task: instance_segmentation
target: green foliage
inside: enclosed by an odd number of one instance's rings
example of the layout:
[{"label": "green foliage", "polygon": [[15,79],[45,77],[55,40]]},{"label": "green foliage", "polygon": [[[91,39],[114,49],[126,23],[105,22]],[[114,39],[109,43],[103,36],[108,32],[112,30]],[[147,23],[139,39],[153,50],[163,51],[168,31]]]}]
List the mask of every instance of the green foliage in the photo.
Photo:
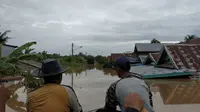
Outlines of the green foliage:
[{"label": "green foliage", "polygon": [[104,63],[103,68],[112,68],[114,62],[110,61],[112,62],[108,62]]},{"label": "green foliage", "polygon": [[0,58],[2,54],[1,55],[2,51],[2,44],[0,44]]},{"label": "green foliage", "polygon": [[193,39],[200,38],[198,36],[194,35],[189,35],[185,36],[185,40],[184,38],[185,42],[189,42],[188,41]]},{"label": "green foliage", "polygon": [[1,61],[0,68],[0,76],[6,76],[10,75],[13,76],[17,74],[20,74],[21,72],[20,68],[19,68],[13,64],[9,63],[8,63]]},{"label": "green foliage", "polygon": [[8,35],[6,34],[12,31],[8,30],[3,33],[0,32],[0,56],[1,58],[1,54],[2,44],[5,44],[8,40],[9,39],[11,38],[5,35]]},{"label": "green foliage", "polygon": [[88,55],[87,57],[86,55],[87,64],[94,64],[95,63],[95,59],[92,55]]},{"label": "green foliage", "polygon": [[19,68],[18,68],[17,64],[19,60],[33,60],[38,59],[39,56],[35,54],[24,54],[24,52],[23,51],[33,45],[37,43],[35,42],[31,42],[27,43],[23,45],[11,53],[9,56],[0,58],[1,63],[0,64],[0,74],[3,75],[20,75],[25,73]]},{"label": "green foliage", "polygon": [[106,57],[99,55],[98,54],[95,58],[95,61],[99,64],[104,64],[109,61],[108,60]]},{"label": "green foliage", "polygon": [[42,51],[44,52],[39,52],[38,55],[40,55],[40,59],[36,61],[39,61],[40,62],[46,59],[58,59],[58,60],[63,57],[59,54],[53,53],[55,54],[51,54],[46,51]]},{"label": "green foliage", "polygon": [[84,66],[86,64],[86,60],[82,57],[78,56],[72,56],[74,57],[70,56],[64,56],[58,60],[60,61],[60,62],[62,66],[67,67],[75,68],[76,67]]},{"label": "green foliage", "polygon": [[11,58],[6,58],[5,62],[8,63],[13,63],[13,64],[18,62],[18,58],[17,57],[13,57]]},{"label": "green foliage", "polygon": [[44,80],[43,79],[39,79],[38,77],[38,79],[33,77],[30,73],[30,72],[29,70],[25,76],[25,79],[23,83],[25,86],[25,87],[30,88],[35,88],[33,89],[40,87],[44,82]]},{"label": "green foliage", "polygon": [[34,49],[35,48],[31,48],[29,47],[24,50],[24,54],[28,54],[32,52]]},{"label": "green foliage", "polygon": [[6,58],[5,62],[10,63],[16,63],[20,60],[38,60],[36,59],[40,58],[40,56],[36,54],[23,54],[25,55],[20,55],[22,56],[16,57]]},{"label": "green foliage", "polygon": [[8,30],[3,33],[0,32],[0,44],[2,44],[6,43],[8,39],[9,39],[11,38],[7,36],[7,32],[8,33],[12,31]]},{"label": "green foliage", "polygon": [[78,56],[72,56],[74,57],[70,56],[63,56],[63,57],[59,59],[59,60],[61,64],[64,68],[68,68],[66,72],[67,73],[69,74],[74,73],[80,73],[85,70],[86,65],[86,61],[84,57]]},{"label": "green foliage", "polygon": [[29,42],[19,47],[8,56],[11,57],[17,57],[21,55],[26,54],[24,53],[25,49],[29,48],[33,45],[38,44],[35,42]]},{"label": "green foliage", "polygon": [[161,42],[154,38],[151,40],[151,43],[161,43]]},{"label": "green foliage", "polygon": [[18,60],[35,60],[39,58],[40,58],[40,56],[36,54],[25,54],[20,56],[19,55]]}]

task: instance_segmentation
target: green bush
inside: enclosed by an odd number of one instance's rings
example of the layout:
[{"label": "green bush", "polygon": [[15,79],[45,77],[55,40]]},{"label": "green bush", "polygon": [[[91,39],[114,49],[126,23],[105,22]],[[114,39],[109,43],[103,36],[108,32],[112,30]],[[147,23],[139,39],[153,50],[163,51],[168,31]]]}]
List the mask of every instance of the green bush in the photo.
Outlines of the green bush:
[{"label": "green bush", "polygon": [[103,56],[98,55],[98,56],[95,57],[95,61],[99,64],[104,64],[108,62],[107,58]]}]

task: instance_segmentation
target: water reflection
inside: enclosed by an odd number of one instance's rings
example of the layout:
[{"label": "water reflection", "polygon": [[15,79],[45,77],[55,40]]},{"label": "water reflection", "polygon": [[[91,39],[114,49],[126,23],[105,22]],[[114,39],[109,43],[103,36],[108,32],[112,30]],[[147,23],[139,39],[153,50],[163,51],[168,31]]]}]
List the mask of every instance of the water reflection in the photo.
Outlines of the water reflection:
[{"label": "water reflection", "polygon": [[87,65],[87,70],[91,70],[95,68],[95,65],[91,64],[92,65]]},{"label": "water reflection", "polygon": [[102,71],[103,69],[103,65],[97,64],[95,66],[96,69]]},{"label": "water reflection", "polygon": [[85,66],[78,66],[80,67],[72,68],[67,69],[66,73],[69,74],[75,73],[76,74],[80,74],[87,69],[86,68]]},{"label": "water reflection", "polygon": [[104,75],[107,75],[116,76],[116,72],[112,69],[106,68],[104,70],[103,68]]},{"label": "water reflection", "polygon": [[170,84],[169,82],[171,81],[165,81],[167,84],[156,82],[151,86],[158,88],[159,91],[165,105],[184,104],[200,104],[200,86],[198,82],[192,81],[188,79],[189,80],[185,80],[185,82],[183,82],[180,80],[174,81],[177,83],[173,83],[173,81],[172,80]]}]

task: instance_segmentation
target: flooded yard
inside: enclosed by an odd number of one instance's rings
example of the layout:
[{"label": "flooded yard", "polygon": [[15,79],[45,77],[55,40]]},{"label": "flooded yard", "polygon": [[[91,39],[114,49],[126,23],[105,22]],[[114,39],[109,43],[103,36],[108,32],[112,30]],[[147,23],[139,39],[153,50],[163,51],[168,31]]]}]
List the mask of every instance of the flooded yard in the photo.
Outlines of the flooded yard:
[{"label": "flooded yard", "polygon": [[[151,87],[152,92],[153,94],[154,108],[156,112],[199,112],[200,110],[200,82],[191,80],[189,79],[158,79],[156,80],[147,80],[147,81]],[[104,106],[104,101],[106,93],[106,89],[108,88],[110,84],[119,79],[118,77],[114,75],[115,73],[107,69],[93,68],[91,68],[84,71],[79,74],[74,73],[74,88],[84,111],[86,112],[90,110],[96,109],[101,107]],[[7,103],[7,108],[6,112],[14,112],[12,111],[20,112],[24,112],[26,111],[25,107],[26,97],[26,88],[17,82],[10,82],[6,84],[9,85],[9,89],[11,89],[13,94]],[[64,73],[62,84],[69,85],[71,85],[71,76],[69,75],[65,75]]]}]

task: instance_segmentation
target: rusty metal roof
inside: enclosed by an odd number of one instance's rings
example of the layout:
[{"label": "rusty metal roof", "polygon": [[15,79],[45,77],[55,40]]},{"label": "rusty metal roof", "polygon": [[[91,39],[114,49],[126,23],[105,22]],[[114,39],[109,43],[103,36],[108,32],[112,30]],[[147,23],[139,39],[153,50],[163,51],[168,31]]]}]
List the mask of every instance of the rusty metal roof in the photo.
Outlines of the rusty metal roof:
[{"label": "rusty metal roof", "polygon": [[179,69],[195,69],[195,70],[199,68],[200,62],[200,45],[196,44],[177,44],[175,45],[169,45],[165,46],[162,52],[162,53],[159,58],[157,65],[161,64],[162,61],[162,65],[164,63],[168,63],[170,60],[173,67],[174,65],[174,68]]},{"label": "rusty metal roof", "polygon": [[200,38],[194,38],[196,39],[189,40],[186,42],[182,42],[179,44],[200,44]]}]

